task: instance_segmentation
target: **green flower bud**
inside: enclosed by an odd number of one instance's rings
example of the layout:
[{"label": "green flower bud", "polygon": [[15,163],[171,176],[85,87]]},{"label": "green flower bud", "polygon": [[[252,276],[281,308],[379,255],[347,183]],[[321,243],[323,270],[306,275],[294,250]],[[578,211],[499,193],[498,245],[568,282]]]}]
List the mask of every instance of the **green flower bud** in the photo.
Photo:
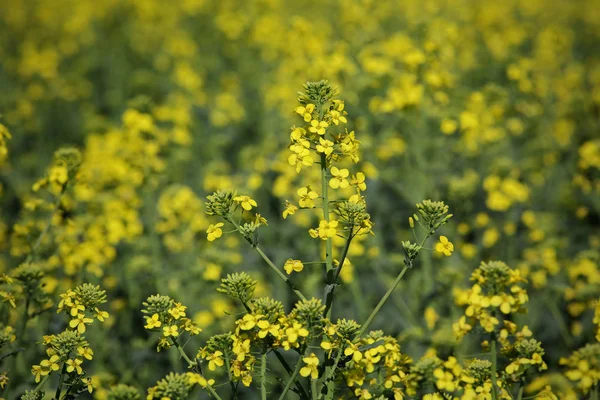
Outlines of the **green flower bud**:
[{"label": "green flower bud", "polygon": [[107,396],[107,400],[141,400],[141,396],[136,388],[123,384],[119,384],[113,388],[112,387]]},{"label": "green flower bud", "polygon": [[224,217],[228,217],[234,204],[233,198],[236,196],[236,192],[231,190],[226,190],[224,191],[219,191],[215,192],[207,197],[206,204],[206,214],[211,215],[215,215]]},{"label": "green flower bud", "polygon": [[217,291],[239,300],[243,303],[247,303],[252,298],[257,281],[252,278],[245,272],[228,274],[227,277],[221,280],[221,284]]}]

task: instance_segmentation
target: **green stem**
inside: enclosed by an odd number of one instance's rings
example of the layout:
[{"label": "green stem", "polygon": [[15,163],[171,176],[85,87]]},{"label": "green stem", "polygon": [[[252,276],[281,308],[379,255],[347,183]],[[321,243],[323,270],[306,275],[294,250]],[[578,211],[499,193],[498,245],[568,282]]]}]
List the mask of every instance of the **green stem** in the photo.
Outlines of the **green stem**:
[{"label": "green stem", "polygon": [[316,381],[315,379],[311,379],[311,388],[312,400],[317,400],[318,398],[318,394],[316,385]]},{"label": "green stem", "polygon": [[[288,278],[273,262],[262,250],[259,246],[250,242],[252,247],[263,259],[267,264],[290,288],[301,300],[306,301],[307,299],[295,285]],[[225,218],[225,220],[233,224],[236,229],[239,230],[239,225],[234,221],[230,218]]]},{"label": "green stem", "polygon": [[561,335],[565,343],[569,348],[572,346],[573,342],[568,328],[561,313],[553,299],[549,296],[545,296],[547,297],[546,302],[551,313],[553,317],[556,321],[558,325]]},{"label": "green stem", "polygon": [[[274,353],[279,361],[290,376],[293,374],[293,371],[288,364],[281,354],[277,348],[274,352]],[[295,384],[298,391],[302,393],[302,398],[308,398],[308,394],[304,388],[300,383],[301,382],[296,381]]]},{"label": "green stem", "polygon": [[347,255],[353,237],[351,232],[346,241],[338,266],[327,273],[327,284],[325,288],[325,303],[326,307],[323,315],[327,318],[331,318],[331,308],[333,303],[335,291],[335,287],[337,286],[337,282]]},{"label": "green stem", "polygon": [[[172,342],[178,350],[181,356],[185,359],[188,364],[189,368],[193,369],[197,373],[201,374],[201,371],[197,362],[192,361],[185,352],[181,346],[176,340],[172,338]],[[216,392],[211,385],[207,383],[206,390],[214,397],[218,400],[223,400]]]},{"label": "green stem", "polygon": [[34,390],[36,392],[40,390],[45,384],[49,378],[50,376],[51,375],[47,375],[43,377],[43,378],[39,383]]},{"label": "green stem", "polygon": [[[335,383],[333,379],[335,372],[340,361],[343,353],[342,349],[339,349],[338,353],[334,362],[333,366],[326,371],[325,382],[324,384],[327,386],[326,399],[331,400],[333,399],[335,388]],[[319,398],[321,397],[323,396],[319,396]]]},{"label": "green stem", "polygon": [[371,313],[355,337],[358,338],[363,335],[370,325],[375,317],[391,295],[398,285],[408,268],[409,267],[405,266],[398,275],[395,280],[391,287],[384,295],[375,308]]},{"label": "green stem", "polygon": [[[322,153],[321,158],[321,176],[322,192],[323,202],[322,206],[323,212],[323,219],[328,222],[330,221],[329,208],[328,184],[327,177],[327,173],[328,163],[326,155]],[[326,242],[326,264],[327,272],[333,268],[332,247],[332,241],[329,237]]]},{"label": "green stem", "polygon": [[519,390],[517,396],[517,400],[522,400],[523,398],[524,387],[523,383],[522,383],[519,388]]},{"label": "green stem", "polygon": [[494,337],[491,341],[491,350],[492,376],[491,375],[492,383],[492,399],[495,400],[497,399],[497,362],[496,345],[496,341]]},{"label": "green stem", "polygon": [[276,273],[290,288],[301,300],[306,301],[307,299],[301,292],[284,274],[270,259],[258,246],[254,246],[254,249],[263,259]]},{"label": "green stem", "polygon": [[301,368],[302,364],[302,356],[301,356],[296,365],[294,370],[287,383],[282,393],[279,398],[279,400],[284,400],[286,397],[287,393],[290,389],[292,384],[295,382]]},{"label": "green stem", "polygon": [[30,303],[30,299],[29,294],[26,298],[24,313],[17,335],[17,347],[19,347],[23,344],[26,325],[29,319],[29,315],[28,311]]},{"label": "green stem", "polygon": [[66,372],[66,363],[63,363],[62,370],[61,368],[60,376],[57,388],[55,394],[54,398],[55,400],[59,400],[60,398],[61,393],[64,380],[64,376]]},{"label": "green stem", "polygon": [[266,371],[267,359],[267,355],[266,351],[262,353],[261,360],[260,378],[261,396],[261,400],[266,400],[267,398],[266,381]]}]

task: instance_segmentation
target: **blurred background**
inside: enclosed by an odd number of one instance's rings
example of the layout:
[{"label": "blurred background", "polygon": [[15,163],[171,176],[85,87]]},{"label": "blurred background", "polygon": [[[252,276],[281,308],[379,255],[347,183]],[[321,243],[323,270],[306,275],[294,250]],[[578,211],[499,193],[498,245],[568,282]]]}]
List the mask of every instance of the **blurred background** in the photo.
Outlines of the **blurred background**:
[{"label": "blurred background", "polygon": [[[432,347],[442,354],[467,355],[479,346],[477,342],[457,345],[450,325],[463,313],[454,303],[454,289],[466,287],[470,273],[481,261],[502,260],[528,277],[529,313],[522,318],[545,347],[550,372],[558,368],[558,360],[594,338],[592,300],[600,298],[600,56],[600,1],[594,0],[559,1],[303,0],[186,0],[167,2],[155,0],[7,0],[0,2],[0,121],[13,135],[4,141],[8,153],[0,156],[0,272],[8,273],[26,258],[49,216],[42,197],[31,186],[45,175],[55,150],[67,146],[82,150],[81,182],[64,198],[62,208],[40,246],[38,261],[45,269],[44,288],[56,303],[62,291],[84,281],[100,284],[109,292],[110,327],[95,327],[86,334],[96,355],[90,367],[99,400],[116,381],[145,389],[169,371],[186,369],[174,353],[155,351],[157,338],[144,330],[140,303],[158,291],[183,303],[204,332],[187,345],[196,350],[209,335],[230,330],[239,306],[215,291],[225,274],[244,270],[260,281],[255,295],[280,298],[289,310],[295,299],[245,243],[232,234],[208,244],[205,229],[216,220],[204,214],[204,197],[217,189],[233,188],[256,199],[269,225],[261,231],[261,246],[281,267],[286,259],[318,260],[321,247],[306,232],[318,222],[317,214],[299,213],[283,221],[284,200],[297,202],[296,189],[320,178],[318,168],[306,169],[299,176],[287,162],[290,126],[297,122],[296,93],[307,80],[327,79],[338,88],[348,110],[348,127],[362,143],[359,168],[368,177],[366,195],[376,234],[353,242],[332,316],[364,320],[400,270],[404,256],[401,241],[413,238],[407,223],[416,203],[427,198],[446,201],[455,217],[442,231],[456,246],[452,258],[425,251],[371,326],[399,338],[403,351],[416,359]],[[60,332],[66,321],[52,311],[38,314],[26,327],[21,367],[11,373],[11,389],[19,393],[35,385],[28,368],[43,356],[42,335]],[[309,265],[293,279],[306,294],[322,297],[323,270]],[[14,324],[20,312],[3,303],[3,320]]]}]

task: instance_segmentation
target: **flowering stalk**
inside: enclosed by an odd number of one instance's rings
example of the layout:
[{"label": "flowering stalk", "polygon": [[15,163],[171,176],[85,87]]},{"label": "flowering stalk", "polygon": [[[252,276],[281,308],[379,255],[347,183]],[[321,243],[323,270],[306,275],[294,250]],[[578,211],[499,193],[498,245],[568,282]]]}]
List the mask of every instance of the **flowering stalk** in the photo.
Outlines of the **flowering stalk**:
[{"label": "flowering stalk", "polygon": [[491,341],[491,357],[492,369],[491,373],[492,385],[492,399],[495,400],[497,399],[497,362],[496,345],[496,341],[494,336]]},{"label": "flowering stalk", "polygon": [[326,318],[331,318],[331,309],[334,298],[334,293],[336,285],[347,255],[353,237],[351,232],[346,241],[338,266],[327,273],[327,284],[325,288],[325,300],[326,308],[324,314]]},{"label": "flowering stalk", "polygon": [[[328,183],[327,178],[327,170],[328,164],[326,154],[321,154],[321,177],[322,185],[323,207],[323,219],[328,222],[330,221],[329,208]],[[333,268],[332,247],[332,238],[327,238],[326,243],[326,271],[328,278]],[[331,313],[331,305],[330,303],[326,310],[326,317],[330,319]],[[333,293],[333,288],[327,287],[325,296],[326,300],[329,295],[328,289]],[[322,120],[322,110],[320,110],[321,118]],[[331,297],[330,302],[334,299]],[[332,284],[335,282],[327,282]]]},{"label": "flowering stalk", "polygon": [[261,394],[261,398],[262,400],[266,400],[267,398],[266,381],[266,373],[267,355],[266,351],[263,351],[261,358],[260,382]]},{"label": "flowering stalk", "polygon": [[[201,373],[198,363],[191,360],[179,343],[175,339],[171,339],[173,344],[178,350],[180,354],[188,364],[188,367],[192,369],[196,372]],[[206,387],[209,393],[213,396],[218,400],[222,400],[222,398],[218,395],[209,382],[207,382]]]},{"label": "flowering stalk", "polygon": [[405,266],[398,275],[390,288],[385,294],[371,313],[356,335],[356,339],[360,338],[365,332],[369,327],[375,317],[391,295],[396,288],[400,282],[403,276],[406,272],[409,266]]},{"label": "flowering stalk", "polygon": [[[249,241],[252,247],[261,257],[267,264],[287,285],[301,300],[306,300],[306,297],[302,293],[285,275],[273,262],[262,250],[258,245]],[[235,229],[239,231],[241,226],[230,218],[226,218],[227,221],[234,225]]]},{"label": "flowering stalk", "polygon": [[295,382],[301,368],[302,364],[302,356],[301,356],[298,361],[292,374],[290,377],[279,398],[279,400],[284,400],[291,386]]}]

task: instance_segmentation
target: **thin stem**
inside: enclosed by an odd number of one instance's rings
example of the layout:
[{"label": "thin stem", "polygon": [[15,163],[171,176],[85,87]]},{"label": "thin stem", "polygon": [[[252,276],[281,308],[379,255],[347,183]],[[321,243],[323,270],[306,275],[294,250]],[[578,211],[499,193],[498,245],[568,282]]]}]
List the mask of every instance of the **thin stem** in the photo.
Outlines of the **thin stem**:
[{"label": "thin stem", "polygon": [[317,400],[318,398],[318,394],[316,384],[316,380],[311,378],[311,388],[312,400]]},{"label": "thin stem", "polygon": [[284,274],[258,246],[253,246],[254,249],[263,259],[276,273],[290,288],[301,300],[306,301],[307,299],[296,287]]},{"label": "thin stem", "polygon": [[[273,262],[262,250],[258,245],[251,243],[252,247],[263,259],[267,264],[290,288],[301,300],[306,301],[307,299],[296,287],[285,275]],[[233,224],[235,228],[239,230],[239,225],[235,222],[229,218],[224,218],[229,222]]]},{"label": "thin stem", "polygon": [[227,370],[229,383],[230,384],[231,392],[231,398],[233,399],[237,399],[237,390],[236,386],[233,381],[232,377],[230,364],[229,357],[225,357],[225,362]]},{"label": "thin stem", "polygon": [[267,359],[267,355],[266,351],[262,353],[261,360],[260,380],[261,394],[261,400],[266,400],[267,398],[266,381],[266,371]]},{"label": "thin stem", "polygon": [[[188,364],[189,368],[192,368],[196,372],[201,374],[201,371],[197,362],[192,361],[185,352],[179,343],[174,339],[172,339],[172,342],[178,350],[181,356],[185,359]],[[206,388],[210,394],[218,400],[223,400],[216,392],[211,385],[207,383]]]},{"label": "thin stem", "polygon": [[[334,374],[341,359],[343,352],[341,348],[340,348],[337,355],[333,365],[331,368],[327,369],[324,384],[327,386],[326,399],[331,400],[333,399],[335,387],[335,383],[333,379]],[[319,396],[320,399],[323,396]]]},{"label": "thin stem", "polygon": [[327,273],[327,284],[325,288],[325,303],[326,307],[324,311],[324,316],[330,319],[331,315],[331,308],[333,303],[334,297],[335,288],[337,284],[338,279],[342,269],[353,237],[352,233],[350,233],[346,241],[338,266]]},{"label": "thin stem", "polygon": [[[323,219],[328,222],[330,221],[329,208],[328,184],[327,177],[327,170],[328,166],[327,157],[325,154],[321,154],[321,180],[322,186],[323,206],[322,204],[323,212]],[[332,251],[333,253],[332,239],[327,237],[326,244],[326,270],[328,278],[333,268],[333,258]],[[332,310],[328,309],[325,315],[329,318]]]},{"label": "thin stem", "polygon": [[492,377],[491,375],[492,381],[492,399],[495,400],[497,399],[497,362],[496,345],[496,341],[494,337],[491,341],[491,351],[490,349],[492,368]]},{"label": "thin stem", "polygon": [[182,358],[184,358],[187,363],[188,363],[189,367],[195,370],[197,369],[197,363],[191,360],[185,352],[181,345],[174,339],[172,339],[172,341],[175,346],[178,350]]},{"label": "thin stem", "polygon": [[355,337],[358,338],[363,335],[370,325],[375,317],[391,295],[398,285],[408,268],[409,267],[405,266],[398,275],[395,280],[391,287],[384,295],[375,308],[371,313]]},{"label": "thin stem", "polygon": [[553,317],[556,321],[558,325],[561,335],[567,347],[571,347],[573,343],[569,330],[560,311],[556,305],[553,299],[549,296],[547,296],[547,300],[546,302],[551,313]]},{"label": "thin stem", "polygon": [[521,383],[517,396],[517,400],[522,400],[523,398],[524,387],[523,383]]},{"label": "thin stem", "polygon": [[29,313],[28,313],[30,302],[30,298],[28,295],[26,298],[24,313],[17,335],[17,346],[19,347],[23,344],[24,340],[24,335],[27,323],[29,319]]},{"label": "thin stem", "polygon": [[39,383],[34,390],[36,392],[40,390],[45,384],[49,378],[50,376],[51,375],[47,375],[43,377],[43,378]]},{"label": "thin stem", "polygon": [[60,398],[61,393],[64,380],[64,376],[66,371],[66,363],[63,363],[62,370],[61,368],[60,376],[57,388],[55,394],[54,398],[57,400],[61,399]]},{"label": "thin stem", "polygon": [[[278,349],[277,349],[273,351],[279,361],[290,376],[293,374],[293,371],[281,354]],[[302,393],[302,398],[308,398],[308,394],[304,388],[300,383],[301,382],[296,381],[295,384],[298,391]]]},{"label": "thin stem", "polygon": [[287,393],[290,389],[292,384],[295,382],[301,368],[302,364],[302,356],[301,356],[296,365],[294,370],[285,387],[282,393],[279,398],[279,400],[284,400],[286,397]]}]

